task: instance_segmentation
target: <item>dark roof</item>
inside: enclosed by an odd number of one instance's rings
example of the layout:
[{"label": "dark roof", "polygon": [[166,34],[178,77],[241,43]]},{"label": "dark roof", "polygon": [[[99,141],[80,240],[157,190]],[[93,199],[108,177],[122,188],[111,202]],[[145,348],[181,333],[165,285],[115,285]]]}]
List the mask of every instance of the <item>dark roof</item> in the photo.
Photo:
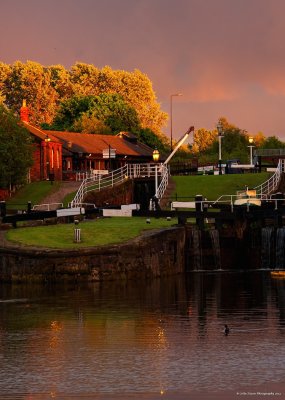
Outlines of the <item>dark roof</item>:
[{"label": "dark roof", "polygon": [[49,131],[45,131],[50,137],[54,137],[58,139],[62,142],[63,147],[73,152],[80,153],[102,154],[103,150],[110,148],[115,149],[117,155],[139,157],[137,156],[152,157],[153,150],[148,146],[139,142],[134,143],[127,140],[122,137],[118,136],[94,134],[89,134],[69,132]]},{"label": "dark roof", "polygon": [[49,131],[38,128],[33,126],[28,123],[24,123],[24,125],[30,132],[33,135],[41,140],[45,140],[47,134],[52,142],[58,142],[62,143],[63,149],[63,154],[80,153],[88,153],[102,155],[103,151],[109,148],[109,147],[116,150],[116,155],[138,157],[152,157],[153,149],[146,145],[134,139],[136,138],[135,135],[124,132],[115,136],[111,135],[77,133],[73,132]]},{"label": "dark roof", "polygon": [[[30,133],[35,137],[41,140],[45,140],[46,136],[49,133],[39,128],[33,126],[26,122],[23,122],[23,124]],[[60,141],[58,139],[54,137],[50,137],[51,141],[58,142]]]}]

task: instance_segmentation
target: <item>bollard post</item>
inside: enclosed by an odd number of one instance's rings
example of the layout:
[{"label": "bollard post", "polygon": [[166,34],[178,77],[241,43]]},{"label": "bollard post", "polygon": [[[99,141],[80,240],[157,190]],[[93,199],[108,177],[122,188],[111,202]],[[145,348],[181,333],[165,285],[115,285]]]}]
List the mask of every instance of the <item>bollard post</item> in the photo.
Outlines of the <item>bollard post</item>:
[{"label": "bollard post", "polygon": [[0,215],[1,217],[5,217],[6,215],[6,203],[5,201],[1,201],[0,204]]},{"label": "bollard post", "polygon": [[75,219],[74,222],[75,226],[74,233],[74,242],[76,243],[80,243],[81,241],[81,229],[77,227],[79,223],[79,220]]},{"label": "bollard post", "polygon": [[203,209],[203,205],[202,200],[203,202],[203,196],[201,195],[196,195],[195,198],[196,219],[196,223],[199,227],[199,228],[203,229],[204,225],[204,216],[202,215]]},{"label": "bollard post", "polygon": [[79,228],[75,228],[74,231],[74,242],[76,243],[80,243],[81,241],[81,229]]}]

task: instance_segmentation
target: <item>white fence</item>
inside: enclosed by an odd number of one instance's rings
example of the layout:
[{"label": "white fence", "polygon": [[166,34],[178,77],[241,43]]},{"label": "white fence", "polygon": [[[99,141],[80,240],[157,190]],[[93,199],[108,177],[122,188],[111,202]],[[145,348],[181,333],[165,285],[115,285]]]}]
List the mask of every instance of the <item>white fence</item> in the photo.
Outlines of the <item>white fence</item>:
[{"label": "white fence", "polygon": [[168,184],[168,168],[162,164],[149,163],[147,164],[127,164],[123,167],[113,171],[105,175],[95,174],[83,180],[74,198],[71,203],[71,207],[77,207],[81,205],[87,193],[92,192],[98,192],[105,189],[113,187],[126,181],[127,180],[142,177],[152,177],[157,178],[160,183],[157,188],[157,196],[160,200]]},{"label": "white fence", "polygon": [[[266,181],[260,185],[254,188],[256,198],[262,200],[266,200],[270,199],[270,195],[278,188],[282,174],[285,172],[285,159],[280,159],[277,167],[274,174]],[[246,197],[247,195],[247,188],[243,191],[239,191],[237,195],[223,195],[218,198],[214,203],[227,203],[234,204],[234,202],[237,198]]]}]

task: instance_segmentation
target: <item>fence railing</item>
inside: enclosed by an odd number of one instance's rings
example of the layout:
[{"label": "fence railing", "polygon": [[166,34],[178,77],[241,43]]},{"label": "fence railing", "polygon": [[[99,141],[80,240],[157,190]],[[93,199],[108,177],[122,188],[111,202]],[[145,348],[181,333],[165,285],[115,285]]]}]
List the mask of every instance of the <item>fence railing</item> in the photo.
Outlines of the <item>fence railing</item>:
[{"label": "fence railing", "polygon": [[283,173],[285,172],[285,161],[284,159],[280,159],[277,166],[275,173],[265,182],[258,186],[254,188],[256,191],[257,195],[261,197],[262,198],[263,196],[266,197],[272,193],[278,188],[282,174]]},{"label": "fence railing", "polygon": [[[284,159],[280,159],[276,168],[276,170],[274,174],[266,181],[260,185],[255,187],[254,190],[256,194],[256,198],[261,199],[266,199],[278,188],[281,178],[283,172],[284,174],[285,170],[285,161]],[[236,197],[236,195],[222,195],[217,199],[215,203],[218,203],[223,201],[232,203],[233,201],[232,199]],[[238,196],[239,198],[247,195],[247,189],[243,190],[245,191],[239,191]]]},{"label": "fence railing", "polygon": [[142,177],[155,177],[158,175],[160,182],[158,189],[159,196],[162,196],[167,185],[168,181],[168,168],[161,164],[150,163],[146,164],[128,164],[118,169],[113,171],[106,175],[98,175],[90,176],[83,180],[74,198],[70,204],[72,208],[79,206],[83,203],[84,198],[90,191],[97,192],[113,187],[124,182],[128,179],[132,179]]},{"label": "fence railing", "polygon": [[161,179],[160,184],[159,184],[157,189],[156,196],[158,198],[159,202],[163,196],[166,189],[168,185],[169,175],[169,170],[167,166],[163,165],[161,165],[161,169],[160,172]]}]

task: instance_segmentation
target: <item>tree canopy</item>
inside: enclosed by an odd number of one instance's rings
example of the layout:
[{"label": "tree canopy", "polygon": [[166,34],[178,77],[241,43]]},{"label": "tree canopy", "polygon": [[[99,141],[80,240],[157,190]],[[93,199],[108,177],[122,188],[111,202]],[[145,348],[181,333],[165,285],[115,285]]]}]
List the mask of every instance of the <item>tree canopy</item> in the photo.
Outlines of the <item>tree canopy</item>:
[{"label": "tree canopy", "polygon": [[[227,121],[226,117],[221,117],[220,120],[222,127],[223,133],[221,141],[222,155],[222,160],[238,159],[243,163],[249,163],[249,137],[253,136],[255,147],[266,148],[283,148],[285,145],[274,136],[266,138],[260,131],[255,135],[250,135],[247,131],[236,126]],[[194,142],[192,148],[193,155],[199,155],[199,160],[201,163],[212,162],[210,163],[217,162],[219,149],[217,128],[211,131],[201,128],[194,132]]]},{"label": "tree canopy", "polygon": [[0,177],[0,187],[3,188],[10,188],[9,187],[24,183],[26,180],[28,169],[32,164],[32,146],[30,134],[24,127],[18,124],[18,120],[5,106],[0,105],[0,168],[1,172]]},{"label": "tree canopy", "polygon": [[167,114],[161,110],[150,80],[147,76],[137,69],[132,72],[120,70],[114,70],[108,66],[100,69],[91,64],[77,63],[68,70],[59,65],[45,67],[38,63],[31,61],[24,63],[18,61],[11,65],[0,63],[0,94],[7,106],[15,112],[19,112],[23,99],[26,99],[31,112],[30,119],[34,125],[52,122],[62,102],[75,96],[119,95],[130,108],[135,110],[142,128],[149,128],[156,134],[161,135],[163,126],[166,124]]}]

